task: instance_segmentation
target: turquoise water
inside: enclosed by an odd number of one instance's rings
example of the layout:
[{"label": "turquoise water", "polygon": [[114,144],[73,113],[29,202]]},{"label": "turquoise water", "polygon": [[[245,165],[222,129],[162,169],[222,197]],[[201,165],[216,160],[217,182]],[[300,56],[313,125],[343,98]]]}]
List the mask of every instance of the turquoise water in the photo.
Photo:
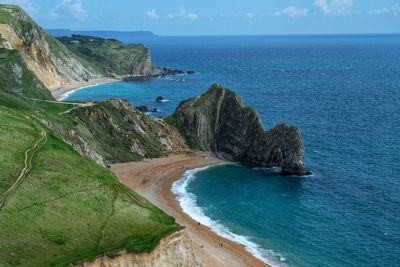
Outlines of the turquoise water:
[{"label": "turquoise water", "polygon": [[[125,97],[134,104],[160,108],[162,115],[170,114],[181,100],[205,91],[211,83],[218,82],[237,91],[244,99],[246,104],[257,108],[266,127],[271,127],[280,122],[295,124],[301,128],[306,148],[305,163],[315,174],[308,177],[285,177],[273,170],[255,169],[239,165],[217,167],[187,174],[175,189],[187,211],[197,219],[209,224],[219,233],[246,244],[253,253],[277,265],[302,266],[400,266],[400,74],[400,35],[361,35],[356,36],[252,36],[230,37],[167,37],[139,40],[123,39],[127,42],[142,41],[151,48],[155,64],[197,71],[196,75],[185,75],[132,83],[118,83],[102,85],[77,91],[67,98],[71,100],[101,100],[111,97]],[[166,97],[169,101],[158,105],[153,100],[159,95]]]}]

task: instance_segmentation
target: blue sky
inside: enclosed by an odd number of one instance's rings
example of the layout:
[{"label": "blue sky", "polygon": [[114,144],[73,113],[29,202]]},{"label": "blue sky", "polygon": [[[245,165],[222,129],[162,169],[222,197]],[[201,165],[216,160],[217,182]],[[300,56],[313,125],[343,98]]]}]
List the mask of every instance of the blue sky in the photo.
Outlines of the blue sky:
[{"label": "blue sky", "polygon": [[13,3],[22,6],[43,28],[65,28],[77,30],[150,30],[161,35],[253,34],[319,34],[342,33],[400,33],[400,0],[282,0],[278,1],[268,0],[143,0],[116,0],[110,1],[102,0],[0,0],[0,3]]}]

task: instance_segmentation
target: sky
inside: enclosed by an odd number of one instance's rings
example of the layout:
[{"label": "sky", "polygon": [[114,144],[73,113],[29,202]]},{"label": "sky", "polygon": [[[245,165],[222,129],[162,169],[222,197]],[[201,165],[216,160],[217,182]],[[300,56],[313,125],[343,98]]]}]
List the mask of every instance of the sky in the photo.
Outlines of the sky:
[{"label": "sky", "polygon": [[116,30],[125,31],[148,30],[160,35],[222,35],[245,34],[338,34],[361,33],[400,33],[400,0],[270,0],[140,0],[34,0],[0,0],[0,3],[9,3],[16,4],[24,8],[44,29],[99,30]]}]

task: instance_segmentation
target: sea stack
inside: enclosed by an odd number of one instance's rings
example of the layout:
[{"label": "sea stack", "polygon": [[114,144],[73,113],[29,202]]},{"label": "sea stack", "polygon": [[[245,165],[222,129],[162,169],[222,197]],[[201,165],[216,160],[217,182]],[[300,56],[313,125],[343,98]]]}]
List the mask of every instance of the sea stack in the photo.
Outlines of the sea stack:
[{"label": "sea stack", "polygon": [[302,135],[298,127],[280,124],[269,130],[265,130],[259,115],[255,109],[246,107],[238,94],[215,83],[203,95],[181,102],[173,115],[166,120],[177,127],[191,148],[210,152],[220,158],[236,161],[251,165],[267,167],[281,167],[282,173],[290,175],[305,175],[309,173],[303,166],[304,146]]}]

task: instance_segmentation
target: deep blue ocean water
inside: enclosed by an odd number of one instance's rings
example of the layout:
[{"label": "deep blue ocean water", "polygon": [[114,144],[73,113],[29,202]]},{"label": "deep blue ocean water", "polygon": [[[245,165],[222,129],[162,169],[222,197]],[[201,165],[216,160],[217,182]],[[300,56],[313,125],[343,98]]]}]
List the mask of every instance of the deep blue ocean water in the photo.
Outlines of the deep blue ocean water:
[{"label": "deep blue ocean water", "polygon": [[[186,209],[219,231],[238,239],[245,237],[263,257],[276,265],[303,266],[400,266],[400,35],[340,35],[334,36],[247,36],[205,37],[166,37],[138,39],[123,37],[124,42],[143,42],[152,49],[154,64],[195,71],[196,75],[186,75],[162,78],[139,82],[106,84],[77,91],[67,98],[71,100],[102,100],[111,97],[125,97],[137,106],[143,104],[161,109],[161,115],[170,114],[181,100],[200,94],[216,81],[238,92],[247,105],[256,107],[266,127],[270,128],[280,122],[299,125],[305,140],[305,163],[315,174],[308,177],[285,177],[273,170],[255,169],[239,165],[221,166],[186,175],[190,182],[177,185],[191,201]],[[153,101],[159,94],[172,101],[158,104]]]}]

